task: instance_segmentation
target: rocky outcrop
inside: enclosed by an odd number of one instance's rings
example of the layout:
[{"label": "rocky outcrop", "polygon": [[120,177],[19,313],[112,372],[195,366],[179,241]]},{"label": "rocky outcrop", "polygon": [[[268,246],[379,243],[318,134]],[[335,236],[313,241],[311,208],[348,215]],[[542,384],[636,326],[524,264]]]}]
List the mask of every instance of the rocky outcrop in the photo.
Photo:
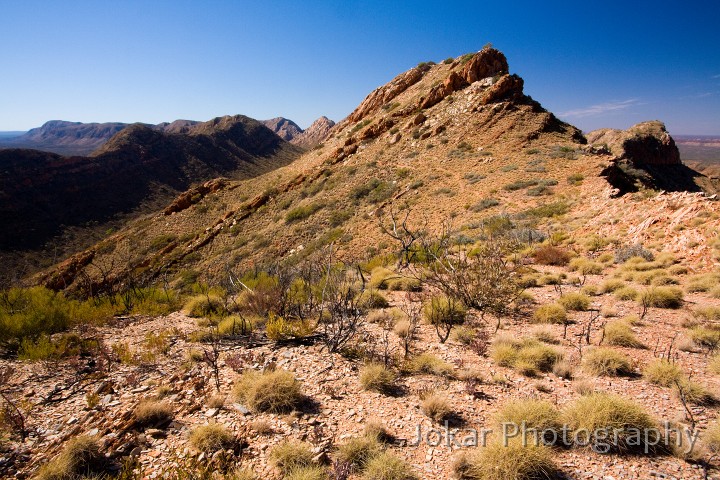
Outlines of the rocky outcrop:
[{"label": "rocky outcrop", "polygon": [[589,148],[597,152],[608,152],[612,157],[610,164],[600,173],[612,186],[611,196],[618,196],[637,191],[642,187],[659,190],[697,192],[702,190],[700,184],[702,175],[684,165],[681,160],[677,146],[661,121],[648,121],[636,125],[626,130],[603,129],[590,132],[586,137],[589,143]]},{"label": "rocky outcrop", "polygon": [[411,69],[397,76],[387,84],[374,90],[363,101],[341,124],[354,123],[360,121],[366,116],[376,112],[385,105],[407,89],[421,80],[423,76],[430,68],[428,65],[423,65]]},{"label": "rocky outcrop", "polygon": [[665,125],[659,121],[648,121],[636,125],[626,130],[606,129],[596,130],[587,134],[586,138],[591,145],[606,145],[610,151],[617,159],[630,161],[634,166],[655,165],[682,165],[679,152],[674,140],[667,131]]},{"label": "rocky outcrop", "polygon": [[179,212],[188,208],[199,201],[208,194],[217,192],[226,186],[226,181],[222,179],[213,179],[180,195],[163,211],[164,215],[170,215],[174,213]]},{"label": "rocky outcrop", "polygon": [[[483,105],[502,99],[511,92],[516,96],[522,96],[523,83],[521,77],[507,75],[509,69],[506,58],[502,52],[492,48],[485,48],[471,57],[460,72],[453,71],[442,83],[433,87],[428,94],[419,100],[418,107],[422,109],[429,108],[437,104],[454,92],[461,90],[476,82],[485,81],[485,86],[490,88],[483,100]],[[499,78],[495,82],[495,76]]]},{"label": "rocky outcrop", "polygon": [[308,128],[298,135],[290,140],[290,143],[307,149],[311,149],[323,142],[327,138],[330,133],[331,129],[335,126],[335,122],[324,116],[322,116],[314,121]]}]

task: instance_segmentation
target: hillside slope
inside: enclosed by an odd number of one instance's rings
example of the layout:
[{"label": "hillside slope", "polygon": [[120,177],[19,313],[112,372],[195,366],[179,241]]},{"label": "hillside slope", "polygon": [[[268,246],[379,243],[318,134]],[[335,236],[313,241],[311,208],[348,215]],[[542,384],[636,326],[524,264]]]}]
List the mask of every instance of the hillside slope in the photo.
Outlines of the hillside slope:
[{"label": "hillside slope", "polygon": [[[372,92],[347,119],[336,125],[322,147],[307,153],[290,165],[251,180],[229,182],[194,205],[184,205],[127,227],[63,266],[48,274],[44,280],[57,287],[57,277],[67,286],[89,262],[111,265],[118,280],[140,268],[144,275],[192,270],[217,280],[228,265],[241,269],[278,260],[294,262],[311,255],[332,242],[341,258],[365,258],[397,248],[379,229],[376,219],[391,210],[407,209],[414,227],[438,230],[448,222],[471,237],[481,234],[484,224],[505,218],[515,231],[540,238],[556,230],[571,232],[584,226],[594,205],[603,203],[613,193],[602,171],[619,161],[610,151],[591,147],[578,129],[564,123],[522,92],[523,79],[510,73],[505,57],[492,48],[439,65],[421,64]],[[168,239],[161,250],[152,246],[160,239]],[[615,218],[614,236],[624,234]]]},{"label": "hillside slope", "polygon": [[[63,157],[56,154],[29,150],[0,150],[0,167],[4,173],[0,181],[0,220],[4,227],[0,235],[0,251],[36,250],[69,228],[81,228],[75,235],[76,242],[82,242],[84,226],[107,231],[106,224],[121,215],[127,218],[156,210],[166,205],[174,196],[196,184],[220,176],[234,179],[247,178],[267,173],[294,160],[302,150],[285,142],[257,121],[241,115],[217,118],[211,121],[183,127],[186,133],[164,133],[150,126],[137,124],[122,130],[91,157]],[[67,244],[61,238],[54,243]]]}]

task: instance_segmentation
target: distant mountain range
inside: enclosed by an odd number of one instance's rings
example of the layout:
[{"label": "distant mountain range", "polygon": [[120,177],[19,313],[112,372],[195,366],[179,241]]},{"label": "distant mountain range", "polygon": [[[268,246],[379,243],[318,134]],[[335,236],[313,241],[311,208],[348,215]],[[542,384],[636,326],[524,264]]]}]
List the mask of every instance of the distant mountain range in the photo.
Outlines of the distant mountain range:
[{"label": "distant mountain range", "polygon": [[[40,127],[24,132],[0,132],[0,148],[21,148],[45,151],[68,156],[78,155],[85,156],[91,155],[115,135],[131,124],[115,122],[107,123],[87,123],[53,120],[47,122]],[[307,130],[303,130],[294,121],[281,117],[261,122],[286,141],[304,148],[312,148],[323,140],[330,128],[334,127],[334,122],[323,116],[314,122]],[[188,133],[192,127],[202,122],[190,120],[177,120],[170,123],[166,122],[155,125],[143,125],[148,128],[165,133]]]},{"label": "distant mountain range", "polygon": [[[302,149],[283,140],[260,122],[241,115],[216,118],[206,123],[179,121],[159,126],[136,124],[124,128],[119,124],[99,124],[86,128],[81,124],[67,125],[65,132],[75,131],[86,146],[90,138],[99,139],[115,129],[122,128],[89,157],[80,156],[64,157],[56,153],[25,149],[0,149],[0,220],[0,250],[27,249],[38,248],[71,226],[102,225],[120,214],[135,216],[162,207],[178,193],[198,184],[217,177],[236,179],[250,178],[290,163],[302,153]],[[44,126],[46,132],[62,130],[64,122]],[[27,138],[49,138],[36,130]]]}]

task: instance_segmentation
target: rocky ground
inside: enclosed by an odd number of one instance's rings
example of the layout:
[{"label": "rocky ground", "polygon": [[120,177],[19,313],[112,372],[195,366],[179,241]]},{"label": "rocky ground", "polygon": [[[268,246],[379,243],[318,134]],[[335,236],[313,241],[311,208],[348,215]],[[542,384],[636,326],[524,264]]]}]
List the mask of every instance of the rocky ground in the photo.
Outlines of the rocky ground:
[{"label": "rocky ground", "polygon": [[[4,441],[0,466],[5,477],[25,477],[58,452],[67,439],[84,433],[98,436],[111,457],[137,457],[137,471],[144,478],[160,477],[173,464],[204,455],[188,445],[188,432],[195,426],[215,422],[227,426],[246,445],[239,454],[241,464],[252,467],[260,478],[276,478],[278,473],[268,462],[268,452],[277,444],[289,438],[310,442],[318,454],[332,455],[332,447],[361,434],[367,422],[378,420],[396,437],[393,450],[408,461],[423,478],[450,478],[452,461],[459,447],[413,445],[419,425],[423,433],[438,427],[421,411],[419,395],[429,390],[445,392],[461,421],[460,436],[469,429],[493,428],[493,414],[511,399],[525,397],[547,399],[561,407],[579,397],[578,386],[617,393],[637,401],[658,421],[688,422],[688,415],[672,390],[647,383],[639,374],[644,366],[674,341],[678,365],[714,392],[720,392],[720,378],[707,371],[708,355],[689,344],[683,326],[697,306],[720,305],[703,293],[688,294],[684,309],[653,309],[632,329],[647,349],[613,347],[631,356],[637,377],[596,377],[582,372],[576,343],[591,312],[575,312],[570,315],[578,322],[569,326],[565,340],[562,325],[544,326],[552,331],[576,373],[572,381],[550,373],[528,378],[455,341],[439,344],[433,327],[423,324],[413,349],[417,352],[431,352],[454,366],[454,374],[441,376],[406,374],[399,379],[399,394],[390,396],[363,390],[357,377],[361,361],[326,352],[321,344],[278,345],[261,337],[222,341],[218,392],[209,365],[192,359],[209,346],[190,341],[199,321],[180,312],[157,318],[122,318],[109,325],[82,334],[101,339],[108,352],[107,358],[31,363],[4,360],[1,365],[13,367],[15,372],[2,389],[25,409],[30,436],[24,441]],[[554,450],[555,461],[568,478],[707,478],[700,466],[673,456],[635,456],[601,455],[585,449]],[[252,413],[232,396],[232,385],[242,369],[280,368],[293,372],[313,404],[305,410],[282,415]],[[175,419],[164,428],[135,428],[132,420],[135,407],[146,398],[161,398],[172,406]],[[617,300],[611,293],[592,297],[592,307],[605,312],[600,321],[639,313],[637,302]],[[517,337],[528,336],[536,327],[528,324],[529,312],[502,319],[499,334],[509,333]],[[701,431],[719,412],[715,406],[692,406],[691,411]],[[559,294],[553,286],[529,289],[538,305],[556,300]],[[116,345],[127,344],[137,357],[131,362],[119,363]],[[585,285],[598,285],[620,267],[611,267],[601,275],[588,275]],[[480,382],[456,379],[469,370],[475,370]],[[162,333],[164,345],[149,345],[148,335]],[[405,303],[405,293],[394,292],[388,296],[393,304]],[[536,267],[553,275],[565,271],[562,267]],[[401,354],[397,337],[391,340],[394,355]],[[593,330],[591,344],[600,343],[600,330]],[[367,324],[368,332],[381,329],[377,324]],[[219,394],[224,400],[221,407],[216,399]]]}]

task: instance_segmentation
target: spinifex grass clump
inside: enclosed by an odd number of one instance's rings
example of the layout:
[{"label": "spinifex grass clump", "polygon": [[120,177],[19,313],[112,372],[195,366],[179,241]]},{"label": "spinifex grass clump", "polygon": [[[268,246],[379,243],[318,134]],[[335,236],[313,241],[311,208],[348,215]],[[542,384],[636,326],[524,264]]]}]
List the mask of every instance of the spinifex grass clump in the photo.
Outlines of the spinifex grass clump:
[{"label": "spinifex grass clump", "polygon": [[304,398],[300,384],[291,373],[284,370],[266,371],[267,372],[246,371],[236,383],[233,392],[237,399],[241,401],[250,409],[257,412],[266,412],[277,413],[290,411],[300,406]]}]

